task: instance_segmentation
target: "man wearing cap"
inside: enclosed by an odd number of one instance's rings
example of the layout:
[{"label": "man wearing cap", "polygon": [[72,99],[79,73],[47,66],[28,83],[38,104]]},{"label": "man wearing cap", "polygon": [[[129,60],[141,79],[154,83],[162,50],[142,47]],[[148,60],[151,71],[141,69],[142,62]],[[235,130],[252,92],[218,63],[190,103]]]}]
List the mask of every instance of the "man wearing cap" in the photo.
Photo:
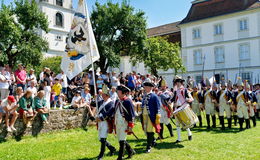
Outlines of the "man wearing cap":
[{"label": "man wearing cap", "polygon": [[161,102],[161,106],[160,111],[161,115],[160,124],[161,129],[160,130],[160,137],[158,137],[163,139],[163,136],[164,124],[166,125],[170,133],[170,136],[173,137],[173,131],[172,127],[170,123],[170,119],[172,115],[173,111],[172,104],[171,106],[170,100],[172,96],[172,91],[171,93],[168,89],[167,91],[167,85],[165,80],[163,79],[161,82],[161,91],[159,91],[158,95]]},{"label": "man wearing cap", "polygon": [[232,93],[228,90],[226,90],[226,84],[224,80],[225,79],[222,79],[221,84],[221,91],[220,89],[217,93],[217,101],[219,105],[219,117],[220,123],[222,127],[220,128],[223,130],[225,129],[224,120],[224,110],[225,112],[227,117],[228,123],[228,128],[231,128],[231,106],[230,108],[232,101]]},{"label": "man wearing cap", "polygon": [[[193,102],[193,99],[191,95],[188,91],[184,86],[183,83],[186,81],[181,77],[177,75],[176,76],[174,80],[174,84],[176,85],[177,89],[174,93],[171,101],[174,102],[174,105],[177,109],[182,106],[186,104],[189,104]],[[177,137],[178,135],[176,142],[177,143],[181,142],[181,131],[180,124],[178,120],[176,120],[177,132]],[[190,128],[187,129],[188,135],[188,139],[191,140],[192,140],[192,134],[190,130]]]},{"label": "man wearing cap", "polygon": [[[9,132],[16,131],[16,129],[14,127],[15,122],[18,116],[18,114],[16,110],[18,107],[18,106],[14,97],[15,96],[8,96],[7,98],[2,100],[0,108],[0,124],[2,120],[2,114],[5,114],[5,122],[7,127],[7,131]],[[12,118],[10,123],[9,121],[9,116],[12,115]]]},{"label": "man wearing cap", "polygon": [[240,77],[239,76],[237,84],[238,88],[238,93],[237,91],[234,95],[234,99],[233,100],[237,106],[237,112],[239,120],[240,130],[241,132],[243,129],[243,125],[245,119],[246,122],[246,128],[249,128],[249,116],[248,111],[250,104],[251,106],[251,100],[250,102],[251,97],[249,93],[245,91],[244,90],[244,85]]},{"label": "man wearing cap", "polygon": [[208,78],[206,78],[206,85],[207,89],[204,91],[203,92],[203,100],[205,108],[206,114],[207,125],[207,129],[210,129],[210,115],[212,118],[212,123],[213,123],[212,127],[215,128],[216,128],[216,118],[215,114],[216,112],[215,107],[215,103],[217,103],[216,98],[216,92],[211,90],[211,84]]},{"label": "man wearing cap", "polygon": [[[193,98],[194,99],[192,103],[191,104],[192,109],[194,113],[198,116],[199,122],[199,127],[202,127],[202,121],[201,112],[202,108],[200,104],[201,99],[200,101],[201,97],[202,98],[201,92],[198,91],[198,87],[195,81],[193,81],[192,86],[192,90],[191,95]],[[197,124],[193,125],[196,126],[196,125]]]},{"label": "man wearing cap", "polygon": [[116,150],[107,140],[108,133],[111,132],[111,127],[113,127],[113,123],[111,126],[111,118],[114,113],[114,103],[110,98],[109,94],[109,90],[107,86],[105,85],[103,85],[102,92],[102,96],[103,100],[99,101],[98,104],[98,109],[96,117],[96,119],[98,127],[98,133],[101,144],[100,152],[97,158],[98,160],[102,160],[103,157],[105,152],[105,149],[107,146],[110,151],[110,155],[112,155],[114,154]]},{"label": "man wearing cap", "polygon": [[146,153],[150,153],[151,151],[151,147],[156,145],[154,135],[154,127],[157,134],[158,133],[160,132],[160,104],[161,106],[160,101],[157,95],[154,93],[152,91],[154,87],[154,85],[151,81],[147,80],[148,81],[144,81],[143,86],[144,84],[145,93],[143,97],[142,104],[142,112],[140,117],[141,119],[143,129],[146,134],[147,138],[147,144]]},{"label": "man wearing cap", "polygon": [[130,89],[123,85],[121,85],[117,87],[117,90],[118,98],[115,103],[115,109],[114,116],[115,120],[116,134],[120,145],[118,159],[116,160],[122,160],[124,154],[124,150],[125,148],[128,153],[128,155],[127,159],[131,158],[135,153],[135,151],[134,151],[126,140],[126,138],[127,134],[131,134],[134,126],[134,116],[135,118],[134,111],[134,106],[131,100],[127,97],[127,93],[131,92],[130,91]]}]

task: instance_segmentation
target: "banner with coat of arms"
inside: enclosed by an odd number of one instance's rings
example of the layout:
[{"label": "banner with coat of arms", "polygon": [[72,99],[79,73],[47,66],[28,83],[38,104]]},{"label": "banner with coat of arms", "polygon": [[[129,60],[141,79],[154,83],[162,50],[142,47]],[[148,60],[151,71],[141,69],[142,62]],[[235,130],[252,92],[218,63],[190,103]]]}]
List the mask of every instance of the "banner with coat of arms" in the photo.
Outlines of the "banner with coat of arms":
[{"label": "banner with coat of arms", "polygon": [[80,73],[92,63],[93,63],[99,59],[99,54],[95,39],[88,12],[85,0],[79,0],[78,3],[78,7],[74,15],[73,21],[71,26],[71,30],[69,34],[65,51],[65,53],[63,56],[61,64],[61,68],[70,80],[74,77]]}]

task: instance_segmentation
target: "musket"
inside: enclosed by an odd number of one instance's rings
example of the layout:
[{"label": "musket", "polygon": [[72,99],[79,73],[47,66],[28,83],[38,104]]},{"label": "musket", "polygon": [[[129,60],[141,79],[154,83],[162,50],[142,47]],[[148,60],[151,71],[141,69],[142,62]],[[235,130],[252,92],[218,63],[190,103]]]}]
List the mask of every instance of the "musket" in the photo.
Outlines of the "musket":
[{"label": "musket", "polygon": [[139,139],[133,131],[132,132],[132,133],[137,140],[139,140]]}]

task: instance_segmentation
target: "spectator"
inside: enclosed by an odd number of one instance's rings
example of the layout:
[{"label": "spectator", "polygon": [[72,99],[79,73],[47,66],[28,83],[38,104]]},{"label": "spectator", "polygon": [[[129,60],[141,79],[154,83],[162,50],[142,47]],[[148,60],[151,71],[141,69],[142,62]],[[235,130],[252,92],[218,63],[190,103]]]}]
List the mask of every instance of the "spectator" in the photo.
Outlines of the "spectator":
[{"label": "spectator", "polygon": [[128,86],[127,84],[128,87],[131,91],[135,89],[136,84],[134,76],[134,73],[131,73],[128,77]]},{"label": "spectator", "polygon": [[111,83],[112,86],[116,87],[120,85],[120,83],[117,77],[116,78],[116,73],[114,72],[112,72]]},{"label": "spectator", "polygon": [[23,120],[26,125],[26,127],[32,127],[32,122],[36,114],[33,101],[32,95],[32,91],[28,90],[27,89],[25,93],[19,101],[19,106],[18,111],[21,117],[23,117]]},{"label": "spectator", "polygon": [[46,100],[44,98],[44,91],[42,90],[43,91],[39,91],[37,95],[34,99],[34,103],[36,111],[40,114],[41,118],[42,119],[44,124],[48,124],[48,120],[47,119],[49,115],[49,110],[46,105]]},{"label": "spectator", "polygon": [[102,78],[103,77],[99,76],[96,82],[97,83],[97,87],[98,91],[100,89],[102,89],[103,83],[104,83]]},{"label": "spectator", "polygon": [[16,93],[15,98],[18,103],[20,99],[24,94],[22,87],[17,87],[16,89]]},{"label": "spectator", "polygon": [[[14,127],[15,122],[18,116],[18,114],[16,110],[18,106],[14,97],[13,96],[9,96],[5,99],[3,99],[0,107],[0,124],[2,121],[2,115],[5,114],[5,123],[7,127],[7,131],[9,132],[16,131],[16,129]],[[12,117],[11,122],[9,122],[10,115],[12,115]]]},{"label": "spectator", "polygon": [[0,91],[1,97],[0,97],[1,99],[0,100],[2,100],[8,97],[9,95],[9,88],[11,81],[9,72],[6,71],[4,67],[0,67],[1,72],[0,77]]},{"label": "spectator", "polygon": [[32,69],[30,69],[30,72],[27,76],[27,87],[30,87],[31,85],[32,80],[33,81],[37,81],[35,74],[34,75],[34,70]]},{"label": "spectator", "polygon": [[40,81],[43,81],[44,79],[44,72],[46,72],[47,67],[44,67],[41,73],[40,74]]},{"label": "spectator", "polygon": [[22,87],[23,91],[25,88],[27,74],[26,71],[25,71],[23,66],[21,65],[23,64],[19,64],[18,66],[18,70],[15,71],[15,75],[17,86],[18,87]]},{"label": "spectator", "polygon": [[77,91],[76,92],[72,100],[71,105],[74,109],[77,109],[83,107],[83,101],[81,96],[81,92],[79,90]]},{"label": "spectator", "polygon": [[55,77],[58,78],[60,80],[62,87],[62,93],[66,95],[67,95],[67,93],[68,83],[66,74],[62,71],[60,71],[62,72]]},{"label": "spectator", "polygon": [[14,88],[15,78],[14,74],[11,69],[9,65],[5,65],[5,68],[8,73],[9,71],[10,76],[9,89],[9,95],[13,95],[14,91]]},{"label": "spectator", "polygon": [[49,110],[50,108],[50,103],[51,93],[50,78],[48,77],[50,77],[49,73],[45,72],[44,73],[44,80],[43,78],[44,86],[45,95],[46,105]]},{"label": "spectator", "polygon": [[110,97],[113,102],[115,102],[118,98],[117,92],[116,91],[116,87],[114,86],[112,86],[110,93]]},{"label": "spectator", "polygon": [[84,91],[81,93],[82,99],[83,97],[83,102],[89,104],[91,103],[91,97],[90,90],[87,86],[85,89],[84,87]]},{"label": "spectator", "polygon": [[102,101],[103,100],[102,95],[102,89],[99,89],[98,92],[97,98],[97,102]]},{"label": "spectator", "polygon": [[90,82],[88,74],[85,73],[82,79],[83,86],[84,85],[88,85],[88,87]]},{"label": "spectator", "polygon": [[31,87],[26,88],[32,91],[32,98],[34,98],[37,94],[37,88],[35,86],[37,82],[35,81],[31,81],[30,86]]},{"label": "spectator", "polygon": [[[55,78],[55,83],[52,87],[52,91],[54,94],[55,95],[54,100],[54,109],[56,109],[56,105],[58,100],[59,100],[59,96],[62,90],[62,84],[61,86],[60,82],[58,78]],[[62,109],[61,107],[60,109]]]}]

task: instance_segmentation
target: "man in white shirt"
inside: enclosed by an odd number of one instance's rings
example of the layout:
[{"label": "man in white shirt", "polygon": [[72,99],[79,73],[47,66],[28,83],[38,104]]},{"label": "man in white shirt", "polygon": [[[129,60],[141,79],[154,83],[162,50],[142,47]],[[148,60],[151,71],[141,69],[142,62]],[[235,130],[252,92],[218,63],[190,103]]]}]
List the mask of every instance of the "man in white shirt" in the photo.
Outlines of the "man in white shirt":
[{"label": "man in white shirt", "polygon": [[[7,131],[9,132],[16,131],[15,127],[14,129],[14,124],[18,116],[18,114],[16,110],[18,106],[14,97],[15,96],[8,96],[6,99],[2,100],[1,106],[0,109],[0,123],[2,120],[2,114],[3,114],[7,115],[5,117],[5,122],[7,127]],[[9,121],[9,116],[12,114],[13,115],[10,124]]]},{"label": "man in white shirt", "polygon": [[9,93],[9,86],[11,82],[10,72],[9,74],[8,70],[7,72],[4,67],[0,67],[0,72],[1,70],[0,77],[0,95],[1,93],[0,101],[8,97]]},{"label": "man in white shirt", "polygon": [[32,69],[30,69],[30,72],[27,76],[27,87],[30,87],[31,85],[32,80],[33,81],[37,81],[35,74],[34,75],[34,70]]}]

